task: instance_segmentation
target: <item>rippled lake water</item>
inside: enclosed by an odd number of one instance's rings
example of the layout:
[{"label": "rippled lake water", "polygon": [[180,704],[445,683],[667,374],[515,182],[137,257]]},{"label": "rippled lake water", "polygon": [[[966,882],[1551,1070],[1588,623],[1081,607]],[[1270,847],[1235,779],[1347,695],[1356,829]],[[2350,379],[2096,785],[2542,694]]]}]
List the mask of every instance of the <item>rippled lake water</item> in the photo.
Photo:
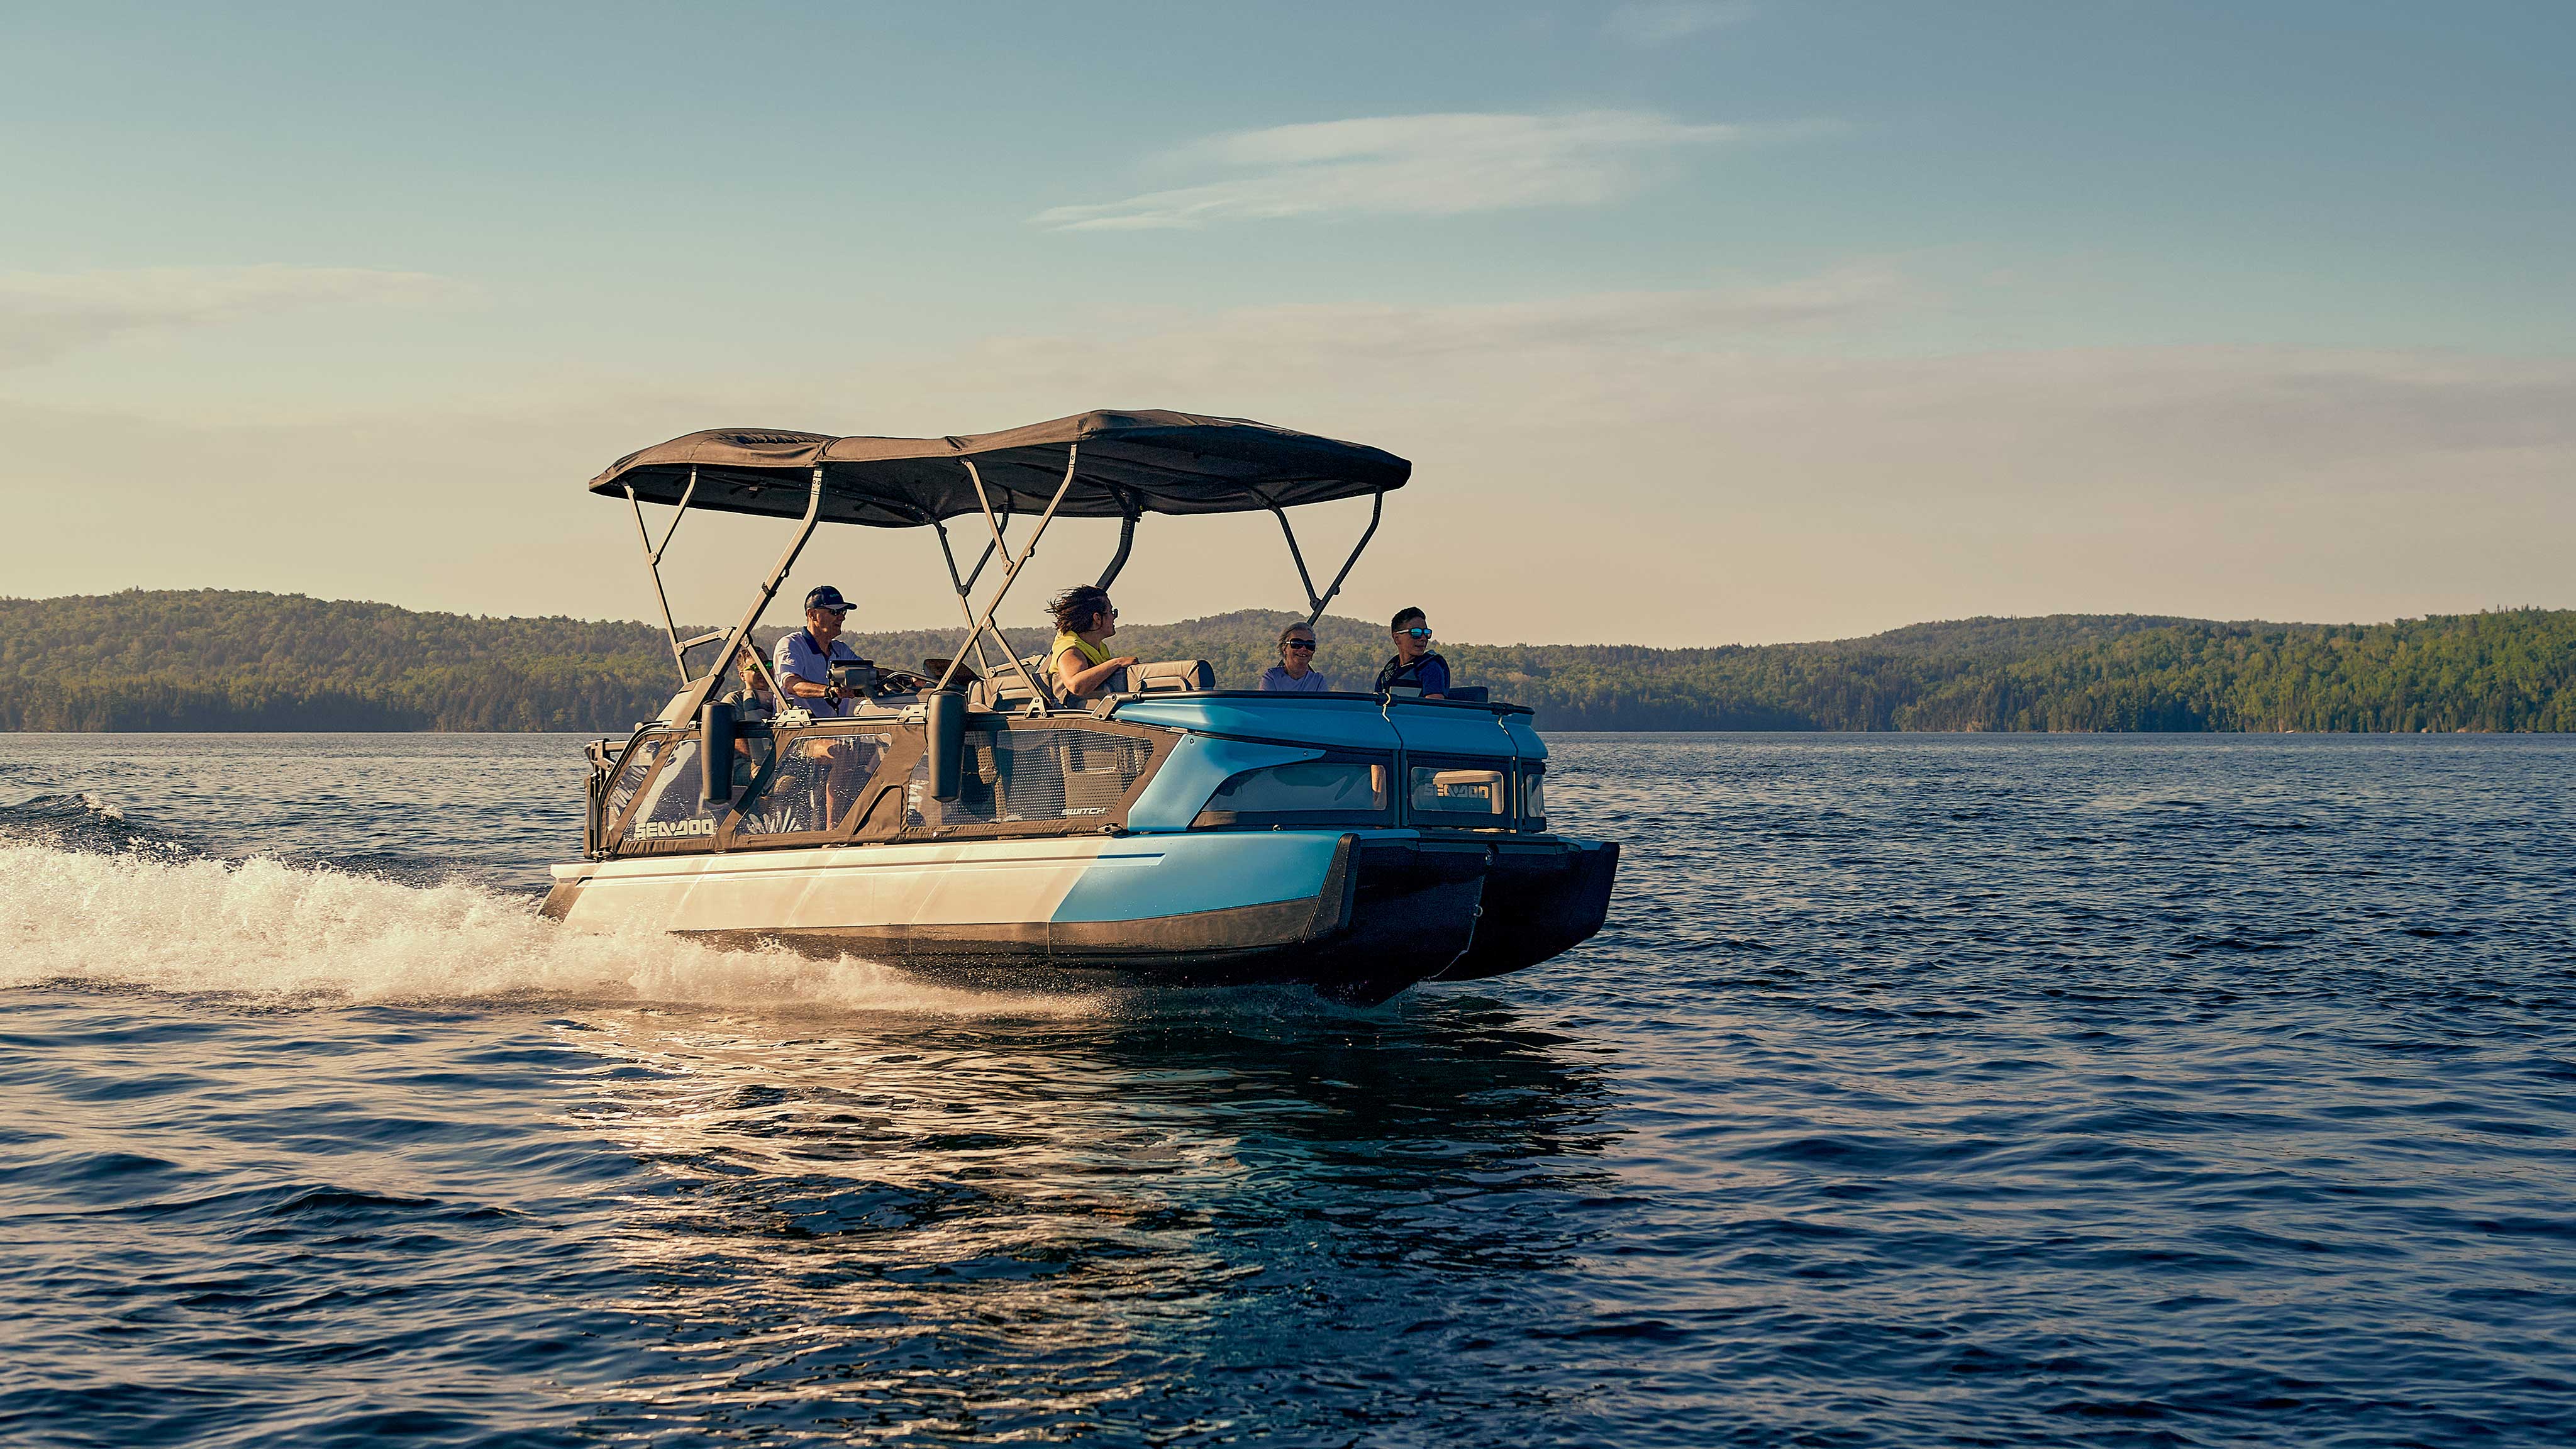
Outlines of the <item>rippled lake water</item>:
[{"label": "rippled lake water", "polygon": [[0,1204],[10,1315],[0,1322],[0,1439],[12,1444],[1060,1442],[1193,1445],[2564,1444],[2576,1441],[2576,807],[2576,741],[2557,738],[1796,737],[1566,736],[1549,790],[1560,825],[1629,842],[1609,928],[1574,955],[1514,978],[1417,991],[1363,1012],[1284,992],[996,996],[918,985],[874,967],[564,935],[532,914],[545,863],[577,850],[581,766],[564,737],[0,737]]}]

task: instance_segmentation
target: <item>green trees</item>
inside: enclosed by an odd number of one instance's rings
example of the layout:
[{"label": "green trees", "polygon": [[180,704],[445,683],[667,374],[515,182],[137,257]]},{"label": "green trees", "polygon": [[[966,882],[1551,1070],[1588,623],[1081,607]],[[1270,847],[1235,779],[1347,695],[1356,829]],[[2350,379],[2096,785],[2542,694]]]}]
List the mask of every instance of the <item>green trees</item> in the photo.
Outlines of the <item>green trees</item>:
[{"label": "green trees", "polygon": [[[2576,731],[2576,612],[2525,609],[2351,626],[2226,623],[2146,616],[2071,615],[1922,624],[1855,641],[1669,650],[1623,645],[1442,645],[1460,681],[1537,708],[1544,726],[1561,729]],[[416,613],[378,604],[223,591],[141,592],[0,603],[0,730],[564,730],[620,732],[656,711],[678,683],[659,630],[637,623]],[[1248,687],[1271,662],[1284,612],[1244,611],[1176,624],[1124,626],[1116,647],[1148,659],[1208,658],[1226,687]],[[1381,625],[1332,616],[1321,621],[1318,666],[1343,688],[1365,688],[1390,648]],[[954,632],[919,631],[854,637],[863,654],[906,667],[953,648]],[[1010,637],[1034,653],[1048,634],[1023,624]]]},{"label": "green trees", "polygon": [[0,730],[614,730],[658,708],[677,681],[659,632],[640,625],[564,619],[496,619],[417,613],[377,604],[213,590],[144,592],[39,600],[0,600]]}]

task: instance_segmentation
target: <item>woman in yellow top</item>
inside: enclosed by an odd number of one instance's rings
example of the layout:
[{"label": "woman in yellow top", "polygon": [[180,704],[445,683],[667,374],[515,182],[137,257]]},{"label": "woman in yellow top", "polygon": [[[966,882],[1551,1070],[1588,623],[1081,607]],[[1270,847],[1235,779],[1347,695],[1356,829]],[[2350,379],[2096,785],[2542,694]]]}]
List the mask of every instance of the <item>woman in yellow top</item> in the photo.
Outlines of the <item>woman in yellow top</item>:
[{"label": "woman in yellow top", "polygon": [[1117,612],[1104,588],[1080,584],[1058,594],[1048,606],[1059,628],[1049,652],[1056,689],[1068,701],[1096,698],[1118,672],[1138,662],[1134,656],[1110,656],[1103,642],[1114,634]]}]

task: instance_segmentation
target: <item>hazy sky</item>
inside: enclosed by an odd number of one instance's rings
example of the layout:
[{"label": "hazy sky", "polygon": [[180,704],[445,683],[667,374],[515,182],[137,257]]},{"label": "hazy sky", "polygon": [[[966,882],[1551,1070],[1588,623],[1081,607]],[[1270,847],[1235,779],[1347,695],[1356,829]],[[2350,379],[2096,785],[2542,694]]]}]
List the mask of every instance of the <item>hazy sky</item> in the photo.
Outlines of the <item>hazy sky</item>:
[{"label": "hazy sky", "polygon": [[[1378,616],[1417,602],[1455,639],[1708,643],[1844,636],[1937,617],[2086,610],[2337,621],[2576,599],[2576,86],[2576,4],[1762,3],[1620,5],[10,6],[0,32],[0,594],[220,585],[467,611],[641,617],[653,610],[628,516],[580,486],[622,452],[725,424],[920,435],[991,430],[1095,407],[1164,407],[1249,417],[1392,448],[1417,466],[1339,611]],[[1136,620],[1298,602],[1268,520],[1148,521],[1119,598]],[[930,626],[955,617],[933,545],[917,533],[839,529],[799,573],[855,595],[861,627]],[[729,620],[784,531],[776,523],[692,518],[670,555],[683,613]],[[1058,530],[1023,589],[1091,575],[1108,547],[1097,527]],[[1361,518],[1323,511],[1310,553],[1346,547]]]}]

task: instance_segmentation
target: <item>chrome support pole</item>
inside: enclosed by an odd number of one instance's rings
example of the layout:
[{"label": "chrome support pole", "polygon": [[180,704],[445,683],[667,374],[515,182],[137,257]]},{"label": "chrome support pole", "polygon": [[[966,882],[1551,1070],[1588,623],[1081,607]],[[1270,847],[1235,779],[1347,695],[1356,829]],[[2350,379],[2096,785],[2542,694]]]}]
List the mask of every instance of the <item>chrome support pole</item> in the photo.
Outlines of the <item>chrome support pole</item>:
[{"label": "chrome support pole", "polygon": [[[666,637],[684,688],[689,682],[684,656],[679,644],[676,624],[658,568],[661,551],[653,546],[635,489],[630,485],[624,488],[632,506],[648,568],[666,624]],[[697,475],[693,468],[689,490],[693,493]],[[676,516],[672,524],[675,531],[678,521]],[[686,506],[687,494],[684,495],[682,507]],[[664,548],[670,539],[666,533]]]},{"label": "chrome support pole", "polygon": [[818,465],[812,469],[808,504],[795,533],[765,580],[753,604],[726,635],[715,667],[685,690],[677,716],[665,715],[666,724],[695,719],[708,695],[722,678],[723,666],[744,643],[771,602],[817,526],[823,492],[823,468]]},{"label": "chrome support pole", "polygon": [[[961,610],[961,616],[972,626],[974,616],[970,590],[974,581],[992,554],[993,546],[988,543],[974,573],[960,577],[952,547],[943,522],[933,517],[931,524],[936,532]],[[984,677],[991,678],[993,673],[989,658],[985,653],[981,633],[969,634],[967,642]],[[938,686],[944,688],[957,665],[964,657],[962,653],[952,657],[950,671],[943,674]]]},{"label": "chrome support pole", "polygon": [[1382,517],[1383,491],[1372,493],[1372,514],[1368,526],[1342,567],[1322,594],[1315,593],[1311,577],[1284,509],[1275,503],[1267,505],[1279,522],[1310,606],[1306,624],[1311,629],[1334,597],[1338,594],[1352,569],[1377,530]]},{"label": "chrome support pole", "polygon": [[[1030,562],[1045,532],[1068,493],[1076,475],[1079,444],[1069,444],[1065,474],[1022,550],[1015,557],[1007,548],[987,490],[972,459],[961,459],[975,488],[984,517],[1006,566],[996,591],[980,615],[972,620],[967,638],[972,641],[988,630],[1008,654],[1010,666],[1027,684],[1041,711],[1050,708],[1046,693],[1029,672],[1006,637],[992,621],[1020,571]],[[937,686],[945,689],[965,651],[962,646]]]},{"label": "chrome support pole", "polygon": [[1382,516],[1384,493],[1380,491],[1372,494],[1372,515],[1368,526],[1321,599],[1311,601],[1312,610],[1307,621],[1310,630],[1325,608],[1338,594],[1352,569],[1378,529]]},{"label": "chrome support pole", "polygon": [[1099,578],[1096,586],[1104,590],[1109,588],[1122,571],[1130,556],[1140,511],[1127,505],[1121,494],[1122,513],[1119,540],[1116,552]]},{"label": "chrome support pole", "polygon": [[693,498],[699,479],[698,470],[693,467],[682,497],[676,506],[674,517],[661,545],[653,549],[652,557],[656,566],[665,553]]}]

